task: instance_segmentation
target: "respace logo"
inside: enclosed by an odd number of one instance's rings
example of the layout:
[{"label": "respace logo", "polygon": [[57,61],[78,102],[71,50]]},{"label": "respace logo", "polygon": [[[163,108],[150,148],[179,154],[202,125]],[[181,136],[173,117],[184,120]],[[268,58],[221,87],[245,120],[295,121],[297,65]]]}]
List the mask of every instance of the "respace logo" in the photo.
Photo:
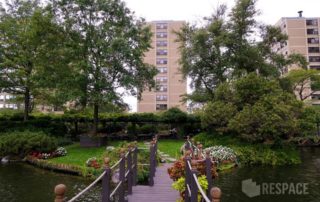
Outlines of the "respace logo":
[{"label": "respace logo", "polygon": [[254,197],[261,195],[282,195],[286,194],[293,195],[303,195],[308,194],[308,183],[290,183],[286,182],[276,183],[263,183],[259,185],[251,179],[247,179],[242,181],[242,192],[251,198]]}]

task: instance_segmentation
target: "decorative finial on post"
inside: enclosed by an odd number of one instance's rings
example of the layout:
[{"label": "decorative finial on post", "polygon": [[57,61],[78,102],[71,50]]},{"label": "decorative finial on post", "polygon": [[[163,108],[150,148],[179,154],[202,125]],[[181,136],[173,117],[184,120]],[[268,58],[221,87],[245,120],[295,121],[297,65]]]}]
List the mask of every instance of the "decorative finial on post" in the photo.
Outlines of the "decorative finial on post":
[{"label": "decorative finial on post", "polygon": [[190,156],[192,152],[191,150],[186,150],[185,153],[185,157],[190,157]]},{"label": "decorative finial on post", "polygon": [[54,190],[55,195],[55,199],[54,202],[64,202],[64,197],[66,190],[66,185],[62,184],[60,184],[56,186]]},{"label": "decorative finial on post", "polygon": [[121,158],[125,156],[125,150],[126,149],[122,148],[120,150],[120,156]]},{"label": "decorative finial on post", "polygon": [[105,159],[104,157],[104,164],[105,168],[109,168],[110,158],[106,157]]},{"label": "decorative finial on post", "polygon": [[190,141],[190,136],[188,135],[187,137],[187,141]]},{"label": "decorative finial on post", "polygon": [[206,152],[206,157],[209,158],[210,158],[210,152],[211,151],[207,150],[206,150],[205,154]]},{"label": "decorative finial on post", "polygon": [[213,187],[210,192],[212,198],[212,202],[219,202],[221,201],[221,197],[222,193],[220,188],[216,187]]}]

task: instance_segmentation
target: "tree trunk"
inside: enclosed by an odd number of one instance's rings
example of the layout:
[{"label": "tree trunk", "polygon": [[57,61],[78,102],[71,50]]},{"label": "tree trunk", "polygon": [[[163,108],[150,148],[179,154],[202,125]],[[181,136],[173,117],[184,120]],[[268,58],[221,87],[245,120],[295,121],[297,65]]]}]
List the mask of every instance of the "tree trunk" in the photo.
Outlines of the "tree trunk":
[{"label": "tree trunk", "polygon": [[93,125],[93,135],[96,135],[97,133],[98,125],[99,121],[98,114],[98,108],[99,108],[98,104],[94,104],[94,110]]},{"label": "tree trunk", "polygon": [[29,116],[30,100],[30,92],[28,86],[25,91],[24,100],[24,121],[28,121]]}]

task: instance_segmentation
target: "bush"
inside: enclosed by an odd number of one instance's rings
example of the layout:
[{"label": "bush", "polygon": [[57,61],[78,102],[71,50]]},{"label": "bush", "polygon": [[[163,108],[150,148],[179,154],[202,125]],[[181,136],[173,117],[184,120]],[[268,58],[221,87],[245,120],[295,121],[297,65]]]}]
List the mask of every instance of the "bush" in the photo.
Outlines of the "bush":
[{"label": "bush", "polygon": [[305,108],[304,108],[301,116],[298,123],[299,125],[300,132],[299,136],[312,136],[317,134],[317,123],[320,124],[320,107],[318,106],[310,106]]},{"label": "bush", "polygon": [[228,131],[227,127],[230,120],[234,117],[237,112],[236,106],[231,103],[226,103],[219,101],[215,101],[217,102],[209,102],[205,107],[203,110],[201,118],[201,123],[203,128],[212,129],[216,129],[217,131],[224,132]]},{"label": "bush", "polygon": [[33,151],[44,152],[49,152],[55,150],[57,146],[57,141],[55,138],[47,136],[47,135],[42,132],[37,132],[25,131],[23,132],[12,132],[4,134],[0,136],[0,156],[11,155],[18,155],[22,157],[26,156],[29,152]]},{"label": "bush", "polygon": [[194,139],[197,142],[201,142],[205,148],[207,147],[211,147],[215,145],[220,145],[230,147],[235,153],[238,159],[241,164],[250,165],[286,165],[297,164],[301,162],[299,154],[297,150],[289,145],[285,145],[285,147],[279,149],[273,148],[269,145],[260,144],[258,145],[253,145],[243,141],[240,141],[238,138],[229,136],[223,136],[205,133],[200,134],[195,136]]},{"label": "bush", "polygon": [[249,105],[244,107],[230,122],[228,126],[232,130],[238,133],[242,139],[246,140],[250,142],[254,142],[273,141],[279,139],[287,139],[297,134],[299,129],[298,126],[298,116],[300,115],[302,108],[302,104],[293,97],[293,95],[287,93],[283,93],[278,95],[268,95],[264,96],[257,102],[253,106]]}]

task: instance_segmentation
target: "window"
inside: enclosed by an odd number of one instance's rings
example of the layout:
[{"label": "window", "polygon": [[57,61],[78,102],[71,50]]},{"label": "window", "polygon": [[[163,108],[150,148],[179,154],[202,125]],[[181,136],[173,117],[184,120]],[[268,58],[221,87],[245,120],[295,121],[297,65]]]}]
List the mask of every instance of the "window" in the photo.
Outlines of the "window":
[{"label": "window", "polygon": [[0,104],[0,108],[4,108],[4,104]]},{"label": "window", "polygon": [[167,101],[167,95],[157,95],[156,98],[157,101]]},{"label": "window", "polygon": [[0,95],[0,101],[3,101],[4,99],[4,95]]},{"label": "window", "polygon": [[156,106],[156,110],[167,110],[167,104],[157,104]]},{"label": "window", "polygon": [[310,69],[313,69],[320,70],[320,65],[312,65],[311,64]]},{"label": "window", "polygon": [[320,56],[309,56],[309,62],[320,62]]},{"label": "window", "polygon": [[166,49],[160,49],[158,50],[157,51],[157,56],[166,56],[168,52],[167,51]]},{"label": "window", "polygon": [[320,48],[318,47],[308,47],[308,52],[311,53],[319,53],[320,52]]},{"label": "window", "polygon": [[167,85],[159,85],[156,87],[156,91],[161,92],[167,92]]},{"label": "window", "polygon": [[309,38],[307,39],[309,44],[319,44],[319,38]]},{"label": "window", "polygon": [[157,68],[159,72],[160,73],[167,73],[167,67],[159,67]]},{"label": "window", "polygon": [[157,32],[156,34],[156,38],[167,38],[167,32]]},{"label": "window", "polygon": [[163,58],[164,59],[157,59],[156,63],[159,64],[167,64],[168,63],[167,59]]},{"label": "window", "polygon": [[160,77],[157,77],[156,80],[157,82],[161,82],[162,83],[167,82],[167,77],[162,77],[164,76]]},{"label": "window", "polygon": [[317,26],[318,24],[318,23],[317,19],[313,19],[309,20],[306,20],[306,25],[311,26]]},{"label": "window", "polygon": [[156,44],[157,47],[167,47],[167,41],[157,41]]},{"label": "window", "polygon": [[307,29],[307,34],[312,35],[318,35],[319,31],[318,33],[318,29],[314,28],[315,29]]},{"label": "window", "polygon": [[156,25],[156,29],[167,29],[168,28],[168,24],[166,23],[157,23]]}]

